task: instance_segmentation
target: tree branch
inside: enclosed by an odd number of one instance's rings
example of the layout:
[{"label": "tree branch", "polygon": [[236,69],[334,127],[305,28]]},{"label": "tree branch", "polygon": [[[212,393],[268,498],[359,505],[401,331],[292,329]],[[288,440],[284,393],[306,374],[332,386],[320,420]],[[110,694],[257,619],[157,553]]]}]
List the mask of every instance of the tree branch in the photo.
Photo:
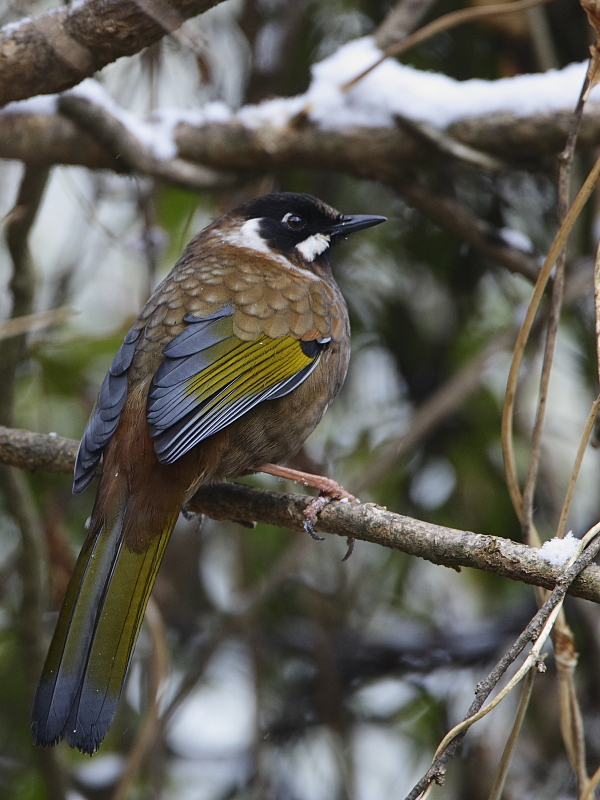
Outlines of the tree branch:
[{"label": "tree branch", "polygon": [[[441,226],[450,228],[480,252],[512,271],[535,281],[539,268],[536,259],[503,241],[498,231],[451,198],[431,193],[417,182],[406,178],[406,170],[431,158],[431,149],[417,137],[400,128],[368,128],[352,127],[342,131],[322,129],[301,114],[283,126],[266,123],[256,126],[246,126],[236,117],[221,123],[209,122],[193,124],[183,120],[173,125],[172,134],[179,157],[164,161],[152,156],[147,146],[136,139],[134,133],[104,107],[80,96],[68,95],[60,99],[60,105],[85,125],[81,132],[62,117],[10,113],[0,114],[0,156],[45,162],[59,156],[88,167],[109,167],[121,171],[133,169],[191,187],[204,189],[214,181],[213,187],[239,176],[299,167],[345,172],[363,179],[381,181],[398,190],[405,200]],[[197,164],[221,173],[211,175]],[[67,141],[74,143],[71,153],[66,145]],[[97,140],[88,136],[92,129]]]},{"label": "tree branch", "polygon": [[[402,551],[451,568],[471,567],[529,584],[552,589],[561,575],[561,567],[553,565],[541,557],[539,550],[498,537],[447,528],[393,513],[375,504],[355,504],[332,502],[321,511],[316,527],[321,532],[359,539]],[[191,511],[206,514],[215,520],[250,520],[300,530],[304,529],[304,509],[313,498],[301,495],[272,492],[232,483],[218,484],[201,488],[187,506]],[[41,468],[64,473],[72,471],[78,444],[75,440],[0,427],[0,462],[29,469]],[[590,566],[573,584],[570,594],[600,603],[600,567]]]},{"label": "tree branch", "polygon": [[41,94],[60,92],[77,84],[108,64],[123,56],[130,56],[158,41],[166,34],[177,28],[187,19],[195,16],[218,4],[221,0],[128,0],[89,0],[50,12],[6,26],[0,31],[0,105]]},{"label": "tree branch", "polygon": [[210,190],[221,190],[232,187],[236,179],[234,173],[219,174],[210,169],[177,157],[166,159],[157,158],[148,147],[135,136],[121,120],[111,114],[104,106],[93,102],[75,91],[61,95],[58,99],[59,111],[74,120],[82,129],[90,132],[98,142],[110,148],[115,155],[115,159],[119,158],[123,160],[127,168],[145,175],[163,179],[186,188]]}]

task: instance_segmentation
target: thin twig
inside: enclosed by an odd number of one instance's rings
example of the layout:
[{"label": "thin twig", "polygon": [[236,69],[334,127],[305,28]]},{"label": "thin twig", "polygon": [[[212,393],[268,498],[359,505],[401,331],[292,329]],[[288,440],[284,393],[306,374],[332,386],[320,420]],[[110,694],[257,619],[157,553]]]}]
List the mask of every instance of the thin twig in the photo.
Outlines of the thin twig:
[{"label": "thin twig", "polygon": [[[566,238],[557,256],[538,398],[536,418],[532,434],[529,464],[521,502],[515,509],[520,518],[524,539],[529,545],[540,546],[540,540],[534,525],[533,516],[534,497],[542,449],[542,439],[550,379],[564,294],[566,254]],[[559,688],[561,701],[561,731],[569,759],[576,774],[580,790],[587,785],[588,779],[586,768],[585,743],[582,731],[581,715],[574,686],[574,672],[577,662],[573,636],[563,612],[559,614],[552,636],[558,667]],[[560,156],[558,222],[562,227],[567,216],[569,204],[571,168],[586,99],[596,66],[591,58],[569,131],[565,147]],[[583,449],[589,438],[594,417],[590,415],[579,448],[559,523],[559,537],[561,535],[583,455]],[[538,589],[537,596],[541,604],[541,597]]]},{"label": "thin twig", "polygon": [[150,704],[142,725],[128,754],[126,764],[111,800],[126,800],[131,785],[143,764],[155,741],[159,728],[159,718],[161,694],[161,688],[164,684],[168,673],[169,654],[164,623],[158,606],[154,598],[150,597],[144,618],[149,630],[152,643],[152,662],[150,672]]},{"label": "thin twig", "polygon": [[513,427],[513,417],[518,375],[525,347],[538,309],[552,270],[574,224],[593,190],[600,176],[600,158],[598,158],[569,211],[555,238],[540,272],[522,325],[518,335],[509,373],[502,418],[502,446],[504,458],[507,485],[514,508],[520,517],[522,502],[521,491],[519,487],[512,439]]},{"label": "thin twig", "polygon": [[398,43],[385,48],[383,55],[374,63],[355,77],[342,85],[341,90],[345,91],[362,79],[387,58],[398,55],[432,37],[432,36],[461,24],[507,13],[512,13],[530,8],[551,1],[549,0],[516,0],[518,1],[504,4],[497,4],[474,8],[463,9],[449,13],[433,21]]},{"label": "thin twig", "polygon": [[[586,566],[590,564],[600,550],[600,538],[597,534],[600,522],[586,534],[580,546],[588,543],[581,555],[564,571],[556,586],[548,598],[513,645],[484,680],[478,684],[474,700],[463,721],[449,732],[438,749],[439,753],[427,772],[407,796],[404,800],[417,800],[432,782],[443,781],[447,763],[452,758],[470,725],[481,716],[482,705],[495,687],[502,676],[530,641],[540,642],[545,633],[549,633],[570,585]],[[528,655],[528,668],[536,663],[535,658],[539,657],[540,645]],[[487,709],[497,704],[497,698],[487,706]],[[511,680],[510,685],[515,685],[515,677]]]},{"label": "thin twig", "polygon": [[599,766],[590,779],[588,783],[583,792],[579,795],[579,800],[594,800],[595,794],[594,795],[595,790],[600,783],[600,768]]},{"label": "thin twig", "polygon": [[[531,439],[531,448],[528,471],[523,491],[523,498],[520,514],[525,541],[534,546],[539,546],[539,539],[533,528],[533,503],[541,453],[543,430],[550,378],[563,300],[565,280],[566,246],[563,247],[557,259],[552,294],[550,315],[547,328],[546,342],[541,375],[536,418]],[[559,158],[558,224],[562,225],[568,212],[570,196],[570,177],[577,139],[580,130],[585,101],[590,83],[591,60],[582,86],[565,147]]]},{"label": "thin twig", "polygon": [[376,45],[382,50],[400,40],[404,39],[417,26],[433,4],[434,0],[399,0],[391,9],[388,14],[373,35]]},{"label": "thin twig", "polygon": [[508,739],[503,752],[497,774],[491,791],[488,800],[501,800],[502,795],[509,767],[514,753],[525,716],[530,701],[535,677],[537,673],[537,667],[534,665],[529,671],[524,681],[517,711]]},{"label": "thin twig", "polygon": [[17,336],[21,336],[32,332],[42,330],[57,325],[63,324],[79,312],[68,306],[62,306],[62,307],[43,312],[39,312],[13,318],[4,322],[0,323],[0,340],[11,338]]},{"label": "thin twig", "polygon": [[581,438],[566,494],[557,528],[556,536],[561,539],[564,535],[567,519],[575,488],[583,459],[587,449],[596,418],[600,409],[600,397],[599,395],[593,403]]}]

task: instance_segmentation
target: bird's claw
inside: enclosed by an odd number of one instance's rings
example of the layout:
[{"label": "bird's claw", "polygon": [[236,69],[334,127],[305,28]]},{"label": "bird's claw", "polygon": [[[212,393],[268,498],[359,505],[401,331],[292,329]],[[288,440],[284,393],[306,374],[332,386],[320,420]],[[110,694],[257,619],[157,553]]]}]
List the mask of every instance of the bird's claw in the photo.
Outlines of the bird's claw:
[{"label": "bird's claw", "polygon": [[310,502],[304,511],[304,519],[303,526],[306,532],[316,541],[324,541],[325,537],[321,537],[316,534],[314,530],[314,525],[316,524],[318,515],[321,510],[329,501],[331,499],[323,495],[319,495]]},{"label": "bird's claw", "polygon": [[[345,490],[338,484],[335,485],[339,490],[331,493],[321,491],[320,495],[312,500],[304,510],[304,519],[303,526],[306,532],[316,541],[323,541],[324,538],[317,535],[314,530],[318,515],[323,508],[331,501],[344,499],[354,501],[357,499]],[[347,537],[347,550],[341,562],[348,561],[354,550],[355,541],[354,537]]]},{"label": "bird's claw", "polygon": [[352,537],[347,537],[347,549],[346,553],[341,561],[343,562],[347,561],[353,553],[356,540]]}]

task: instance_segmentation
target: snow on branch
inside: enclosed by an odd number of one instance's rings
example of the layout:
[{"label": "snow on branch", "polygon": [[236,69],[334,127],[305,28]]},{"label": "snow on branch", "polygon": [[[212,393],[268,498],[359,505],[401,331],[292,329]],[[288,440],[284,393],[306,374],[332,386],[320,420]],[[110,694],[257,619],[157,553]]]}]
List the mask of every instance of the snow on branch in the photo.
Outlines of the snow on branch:
[{"label": "snow on branch", "polygon": [[185,20],[197,15],[218,4],[220,0],[113,0],[77,0],[68,6],[50,11],[35,18],[25,18],[0,29],[0,105],[40,94],[54,93],[69,88],[120,57],[133,55],[179,27]]},{"label": "snow on branch", "polygon": [[[445,75],[421,71],[388,59],[345,92],[342,85],[382,54],[369,36],[342,46],[335,54],[313,66],[311,84],[305,94],[290,98],[277,98],[233,111],[221,102],[210,102],[198,110],[159,109],[145,120],[117,106],[98,83],[87,80],[74,91],[118,121],[157,160],[180,157],[214,168],[235,171],[271,169],[300,164],[357,173],[366,172],[365,177],[380,179],[430,156],[431,146],[444,154],[478,162],[477,153],[470,153],[461,144],[514,161],[558,152],[564,144],[567,126],[585,74],[585,64],[572,64],[564,69],[494,81],[473,80],[457,81]],[[108,152],[101,155],[91,136],[77,146],[65,147],[65,136],[72,143],[74,130],[56,116],[56,97],[12,103],[0,113],[0,157],[51,163],[69,163],[102,168],[115,161]],[[583,146],[596,144],[600,136],[600,105],[593,100],[600,94],[598,87],[592,93],[581,136]],[[19,81],[2,81],[2,73],[13,61],[0,59],[0,85],[9,86]],[[14,38],[34,20],[3,31]],[[81,9],[96,5],[93,0],[68,9],[69,19]],[[487,157],[488,169],[502,165]],[[435,128],[441,135],[426,135]]]},{"label": "snow on branch", "polygon": [[[529,584],[552,588],[561,577],[564,559],[556,556],[549,560],[546,552],[498,537],[447,528],[393,513],[372,503],[355,504],[332,502],[321,511],[315,529],[321,532],[371,542],[423,558],[437,564],[456,569],[471,567]],[[286,527],[295,530],[303,530],[304,510],[312,498],[302,495],[273,492],[233,483],[212,485],[199,490],[188,505],[189,509],[218,520],[249,520]],[[42,469],[64,473],[72,472],[78,442],[53,435],[44,435],[0,426],[0,462],[29,470]],[[600,567],[590,565],[569,589],[573,595],[600,603]]]}]

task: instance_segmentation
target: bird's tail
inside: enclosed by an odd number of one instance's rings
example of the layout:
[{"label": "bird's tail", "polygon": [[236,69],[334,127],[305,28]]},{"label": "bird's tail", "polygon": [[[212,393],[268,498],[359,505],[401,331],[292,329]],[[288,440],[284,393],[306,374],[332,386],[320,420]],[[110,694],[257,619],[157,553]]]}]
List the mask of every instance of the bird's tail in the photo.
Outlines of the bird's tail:
[{"label": "bird's tail", "polygon": [[38,745],[49,746],[63,738],[83,752],[91,754],[98,748],[110,725],[115,712],[152,587],[177,516],[176,511],[162,524],[162,530],[151,538],[149,544],[140,552],[128,546],[124,530],[127,502],[126,496],[116,513],[93,526],[79,556],[69,584],[34,701],[32,724],[34,740]]}]

